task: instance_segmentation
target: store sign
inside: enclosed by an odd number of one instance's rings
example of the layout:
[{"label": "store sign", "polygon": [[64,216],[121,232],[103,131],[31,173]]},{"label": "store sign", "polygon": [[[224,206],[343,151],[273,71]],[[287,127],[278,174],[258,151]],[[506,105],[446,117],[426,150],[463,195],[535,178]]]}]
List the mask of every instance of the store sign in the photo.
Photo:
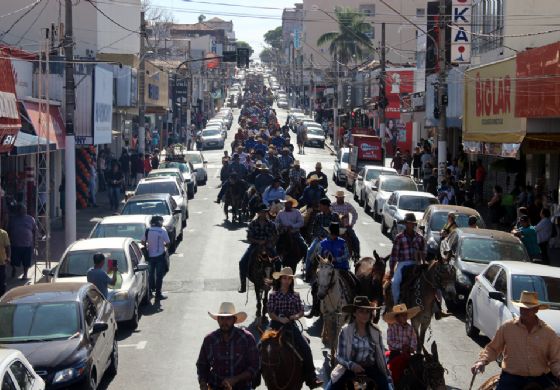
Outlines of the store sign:
[{"label": "store sign", "polygon": [[99,65],[95,67],[94,82],[93,126],[93,132],[94,144],[108,144],[112,142],[111,136],[112,134],[113,86],[113,72]]},{"label": "store sign", "polygon": [[472,0],[453,0],[452,4],[451,53],[451,62],[456,63],[470,63],[471,49],[471,42],[472,38],[471,33],[471,21],[472,9],[471,11]]},{"label": "store sign", "polygon": [[298,30],[294,30],[293,35],[293,43],[294,49],[298,50],[299,49],[301,48],[301,32]]}]

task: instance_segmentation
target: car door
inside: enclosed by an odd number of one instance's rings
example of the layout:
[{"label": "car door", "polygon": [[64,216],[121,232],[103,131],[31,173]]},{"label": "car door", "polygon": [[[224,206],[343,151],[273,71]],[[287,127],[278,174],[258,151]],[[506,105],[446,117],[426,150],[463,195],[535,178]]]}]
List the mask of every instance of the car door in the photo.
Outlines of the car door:
[{"label": "car door", "polygon": [[12,377],[10,370],[6,370],[3,375],[2,380],[2,385],[1,390],[20,390],[16,386],[15,381]]},{"label": "car door", "polygon": [[493,314],[491,312],[489,303],[490,299],[488,295],[490,291],[494,291],[493,283],[500,270],[499,265],[493,265],[489,267],[481,274],[477,278],[478,283],[476,283],[474,289],[476,289],[473,301],[474,317],[476,325],[484,334],[488,334],[491,328],[492,327],[488,327],[488,321],[492,318]]},{"label": "car door", "polygon": [[137,252],[135,248],[136,244],[133,242],[129,244],[128,251],[128,255],[130,259],[130,267],[131,283],[129,291],[129,296],[136,296],[138,301],[141,301],[144,291],[145,272],[139,272],[135,271],[140,261],[141,257],[139,257]]},{"label": "car door", "polygon": [[10,364],[9,369],[11,371],[12,375],[20,390],[33,390],[38,389],[43,387],[38,385],[37,380],[33,374],[25,364],[19,360],[15,360]]},{"label": "car door", "polygon": [[[97,334],[92,334],[93,326],[96,322],[98,317],[98,309],[90,296],[92,296],[91,289],[83,296],[82,300],[83,316],[85,323],[86,334],[90,344],[90,351],[92,364],[97,368],[97,372],[102,371],[104,367],[104,356],[106,347],[105,346],[106,335],[102,332]],[[99,373],[97,379],[99,379]]]},{"label": "car door", "polygon": [[504,303],[494,299],[490,299],[490,312],[494,316],[488,320],[488,333],[484,332],[489,338],[493,338],[498,328],[505,322],[513,318],[512,314],[507,305],[508,289],[508,279],[506,270],[502,267],[499,266],[500,270],[494,282],[494,290],[502,293],[506,299],[506,303]]}]

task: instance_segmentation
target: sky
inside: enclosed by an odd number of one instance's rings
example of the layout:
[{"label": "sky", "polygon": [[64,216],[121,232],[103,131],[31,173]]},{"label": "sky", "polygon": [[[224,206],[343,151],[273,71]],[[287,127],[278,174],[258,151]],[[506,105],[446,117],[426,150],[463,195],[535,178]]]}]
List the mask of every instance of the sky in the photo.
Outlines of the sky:
[{"label": "sky", "polygon": [[237,40],[245,41],[249,43],[257,54],[264,48],[264,40],[263,35],[268,31],[281,25],[282,9],[294,7],[297,0],[192,0],[188,1],[182,0],[152,0],[154,4],[170,11],[178,23],[197,23],[199,14],[204,14],[207,19],[218,17],[224,20],[233,22]]}]

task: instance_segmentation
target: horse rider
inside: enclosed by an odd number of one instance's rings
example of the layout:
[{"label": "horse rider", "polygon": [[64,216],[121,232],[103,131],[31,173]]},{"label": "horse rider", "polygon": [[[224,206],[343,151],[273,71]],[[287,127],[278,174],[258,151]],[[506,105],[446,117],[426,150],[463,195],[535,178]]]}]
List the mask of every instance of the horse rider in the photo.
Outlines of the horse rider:
[{"label": "horse rider", "polygon": [[289,170],[292,165],[294,161],[293,156],[292,158],[291,153],[289,147],[286,146],[281,149],[281,155],[279,158],[280,170],[281,172],[287,170]]},{"label": "horse rider", "polygon": [[[341,219],[342,225],[345,229],[351,241],[354,252],[359,259],[360,256],[360,242],[353,228],[357,222],[358,218],[358,214],[354,206],[348,202],[345,201],[345,192],[340,190],[335,193],[336,202],[330,206],[333,213],[338,213]],[[351,214],[351,221],[348,219]]]},{"label": "horse rider", "polygon": [[280,132],[281,131],[277,131],[276,130],[275,135],[271,140],[271,144],[273,145],[279,150],[284,147],[285,143],[285,139],[282,136]]},{"label": "horse rider", "polygon": [[230,187],[232,187],[233,191],[237,193],[241,193],[247,190],[248,186],[247,182],[241,178],[239,176],[236,172],[231,172],[228,179],[222,186],[218,194],[217,199],[214,203],[220,203],[223,197],[227,192]]},{"label": "horse rider", "polygon": [[289,185],[286,193],[291,193],[291,191],[301,185],[302,181],[306,180],[306,174],[305,170],[300,167],[300,160],[295,160],[292,167],[289,172]]},{"label": "horse rider", "polygon": [[300,232],[300,230],[304,225],[303,217],[300,211],[296,208],[298,204],[297,200],[287,195],[285,200],[281,201],[284,205],[284,209],[277,214],[275,221],[276,226],[280,234],[284,232],[290,233],[294,236],[296,244],[299,245],[303,253],[307,253],[307,246]]},{"label": "horse rider", "polygon": [[230,167],[229,158],[223,156],[222,161],[222,166],[220,170],[220,179],[221,183],[223,183],[228,180],[230,173]]},{"label": "horse rider", "polygon": [[285,267],[279,272],[273,272],[273,290],[269,295],[267,309],[271,319],[270,326],[272,329],[290,332],[294,350],[301,355],[303,366],[303,373],[306,384],[311,389],[319,387],[323,385],[323,381],[317,378],[311,349],[308,342],[294,322],[303,317],[303,303],[298,293],[294,291],[294,276],[291,267]]},{"label": "horse rider", "polygon": [[388,355],[388,367],[391,372],[394,384],[398,384],[407,366],[411,355],[417,350],[418,339],[414,329],[408,321],[420,313],[420,307],[414,307],[409,310],[405,304],[399,304],[393,306],[392,310],[384,315],[383,318],[388,325],[387,334],[387,345],[389,350]]},{"label": "horse rider", "polygon": [[484,372],[484,367],[502,355],[503,360],[501,365],[502,369],[496,390],[528,388],[538,383],[538,388],[555,388],[559,385],[560,371],[560,340],[553,329],[537,316],[538,311],[549,309],[548,305],[540,303],[536,292],[522,291],[518,301],[512,301],[513,305],[519,307],[520,315],[504,323],[500,326],[491,342],[487,344],[480,354],[478,359],[471,369],[473,373]]},{"label": "horse rider", "polygon": [[309,173],[307,177],[309,179],[312,175],[316,175],[319,179],[319,183],[325,190],[326,191],[328,187],[328,179],[325,173],[322,172],[322,164],[318,161],[315,166],[315,170]]},{"label": "horse rider", "polygon": [[339,236],[344,233],[345,228],[341,228],[339,222],[331,222],[329,226],[325,229],[330,234],[320,242],[320,253],[322,257],[330,257],[334,268],[350,272],[349,260],[350,256],[346,241]]},{"label": "horse rider", "polygon": [[270,206],[274,202],[284,200],[286,194],[284,189],[281,185],[283,180],[277,177],[273,179],[273,180],[271,185],[267,187],[263,194],[262,198],[265,205]]},{"label": "horse rider", "polygon": [[307,179],[308,185],[304,189],[302,194],[298,201],[300,206],[306,206],[308,211],[315,209],[318,205],[319,201],[325,196],[325,189],[319,183],[319,178],[317,175],[313,175]]},{"label": "horse rider", "polygon": [[392,284],[391,288],[394,305],[400,303],[400,287],[402,279],[403,270],[405,267],[423,263],[425,259],[427,248],[424,237],[415,230],[417,223],[414,213],[407,213],[404,218],[405,230],[397,235],[394,241],[389,265],[390,269],[390,275],[392,278]]},{"label": "horse rider", "polygon": [[246,293],[246,281],[249,263],[255,251],[259,249],[265,250],[270,258],[277,258],[275,247],[278,236],[276,226],[273,222],[269,220],[267,216],[269,209],[266,205],[262,204],[257,207],[257,217],[249,224],[247,232],[247,237],[250,244],[239,262],[240,287],[238,291],[240,293]]},{"label": "horse rider", "polygon": [[217,313],[208,312],[209,316],[218,322],[219,328],[206,336],[202,344],[196,365],[199,385],[201,390],[217,389],[248,390],[253,388],[252,382],[260,375],[260,361],[256,342],[252,334],[246,330],[234,326],[247,320],[247,314],[243,312],[237,312],[232,302],[222,302]]},{"label": "horse rider", "polygon": [[280,163],[279,159],[276,154],[276,148],[272,145],[268,148],[268,152],[266,156],[265,157],[265,161],[269,168],[273,176],[275,177],[280,175]]},{"label": "horse rider", "polygon": [[232,157],[232,161],[230,164],[230,173],[236,172],[240,179],[246,179],[246,178],[248,174],[247,168],[240,162],[240,156],[238,153],[234,153]]},{"label": "horse rider", "polygon": [[260,169],[259,173],[256,175],[255,179],[254,184],[257,190],[260,194],[263,194],[266,189],[272,184],[274,180],[274,176],[270,173],[269,169],[263,164]]},{"label": "horse rider", "polygon": [[372,323],[373,311],[381,308],[373,307],[366,296],[358,296],[354,298],[353,304],[343,306],[342,311],[351,314],[352,319],[342,327],[338,337],[338,347],[336,353],[337,364],[331,373],[331,379],[325,389],[329,390],[346,389],[347,382],[353,379],[358,375],[364,375],[374,381],[377,389],[386,390],[390,388],[391,378],[385,362],[384,347],[381,330]]}]

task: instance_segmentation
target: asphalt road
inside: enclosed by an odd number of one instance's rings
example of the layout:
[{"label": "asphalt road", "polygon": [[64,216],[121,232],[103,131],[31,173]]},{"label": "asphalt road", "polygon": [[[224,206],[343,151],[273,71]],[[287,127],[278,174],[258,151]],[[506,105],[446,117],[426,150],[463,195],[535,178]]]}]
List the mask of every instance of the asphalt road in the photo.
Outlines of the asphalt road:
[{"label": "asphalt road", "polygon": [[[208,182],[206,186],[200,186],[194,199],[190,201],[190,218],[184,235],[184,239],[171,259],[171,268],[164,281],[164,289],[169,298],[159,305],[144,306],[139,328],[134,332],[119,330],[120,364],[118,374],[113,378],[106,378],[101,388],[146,390],[161,389],[198,389],[195,365],[203,337],[218,326],[208,315],[208,311],[216,310],[222,301],[233,301],[238,309],[250,314],[245,326],[250,326],[255,317],[255,298],[252,290],[246,295],[237,293],[238,283],[238,261],[246,247],[246,225],[234,225],[224,222],[224,215],[221,207],[214,203],[218,189],[222,150],[203,152],[208,162]],[[440,359],[446,370],[446,382],[449,388],[467,389],[471,379],[470,368],[482,346],[489,341],[483,337],[474,340],[466,336],[462,318],[450,317],[439,321],[433,321],[427,344],[437,340]],[[381,234],[379,225],[356,204],[349,192],[347,199],[354,203],[360,214],[356,230],[362,244],[362,256],[371,255],[374,249],[383,256],[390,252],[391,244],[389,239]],[[311,321],[303,319],[303,324],[310,339],[317,369],[325,376],[327,350],[323,349],[320,339],[320,320]],[[334,158],[328,149],[306,148],[306,155],[297,155],[307,172],[313,169],[316,162],[320,161],[327,176],[331,179]],[[307,302],[311,300],[308,287],[299,279],[296,288]],[[475,386],[499,371],[496,365],[490,365],[482,377],[477,378]],[[328,191],[331,196],[339,187],[330,181]],[[280,120],[285,122],[286,110],[278,110]],[[232,138],[235,131],[236,118],[228,136]],[[380,325],[385,333],[385,325],[382,320]]]}]

